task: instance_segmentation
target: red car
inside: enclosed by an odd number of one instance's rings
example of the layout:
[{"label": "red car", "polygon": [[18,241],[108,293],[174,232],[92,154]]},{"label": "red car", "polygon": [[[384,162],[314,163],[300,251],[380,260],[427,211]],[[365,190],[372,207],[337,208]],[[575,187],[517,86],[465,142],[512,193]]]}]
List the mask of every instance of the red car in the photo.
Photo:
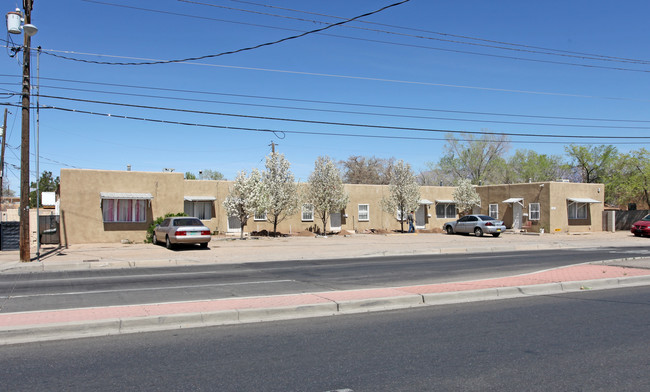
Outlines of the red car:
[{"label": "red car", "polygon": [[631,228],[631,233],[632,233],[636,236],[650,236],[650,214],[646,216],[641,220],[634,223],[633,224]]}]

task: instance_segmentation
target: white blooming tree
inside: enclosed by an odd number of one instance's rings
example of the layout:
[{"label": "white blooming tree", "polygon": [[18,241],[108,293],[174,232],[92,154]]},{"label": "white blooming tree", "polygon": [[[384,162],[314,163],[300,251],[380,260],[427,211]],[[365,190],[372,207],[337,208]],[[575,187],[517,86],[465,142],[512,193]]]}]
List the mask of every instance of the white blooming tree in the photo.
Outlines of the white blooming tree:
[{"label": "white blooming tree", "polygon": [[326,234],[326,225],[331,213],[339,212],[344,209],[348,202],[349,197],[345,191],[340,173],[335,163],[328,157],[320,157],[316,160],[314,170],[311,174],[307,185],[306,196],[306,201],[313,205],[315,215],[322,221],[323,227],[323,234]]},{"label": "white blooming tree", "polygon": [[285,158],[283,154],[273,152],[266,157],[266,169],[262,175],[262,183],[264,188],[265,200],[264,210],[266,211],[267,221],[273,224],[273,233],[277,233],[277,225],[295,212],[297,209],[299,199],[298,194],[298,186],[295,182],[294,176],[290,170],[290,164]]},{"label": "white blooming tree", "polygon": [[249,217],[262,209],[265,203],[265,198],[263,190],[261,173],[256,169],[253,169],[249,177],[245,171],[240,172],[231,187],[228,195],[223,203],[225,209],[228,216],[234,216],[238,217],[241,223],[241,238],[243,238],[244,232],[244,227],[247,223]]},{"label": "white blooming tree", "polygon": [[475,206],[480,206],[480,197],[469,179],[462,179],[458,181],[457,188],[453,191],[452,195],[453,199],[462,215],[465,215],[471,212],[472,208]]},{"label": "white blooming tree", "polygon": [[382,205],[385,211],[391,214],[397,213],[400,218],[401,227],[401,231],[404,232],[404,218],[408,212],[417,208],[420,198],[420,191],[416,175],[412,171],[410,164],[405,163],[401,160],[392,166],[391,171],[391,179],[389,185],[389,194],[387,198],[382,199]]}]

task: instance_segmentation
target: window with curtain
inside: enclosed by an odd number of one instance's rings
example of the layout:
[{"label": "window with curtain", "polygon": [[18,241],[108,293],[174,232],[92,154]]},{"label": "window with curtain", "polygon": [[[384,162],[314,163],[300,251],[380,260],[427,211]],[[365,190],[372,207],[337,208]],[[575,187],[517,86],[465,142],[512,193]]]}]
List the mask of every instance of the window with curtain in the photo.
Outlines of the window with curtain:
[{"label": "window with curtain", "polygon": [[490,204],[489,207],[489,216],[495,219],[498,219],[498,204]]},{"label": "window with curtain", "polygon": [[361,221],[369,221],[369,204],[359,204],[358,207],[358,220]]},{"label": "window with curtain", "polygon": [[148,200],[140,199],[102,199],[103,219],[104,222],[146,222],[146,213]]},{"label": "window with curtain", "polygon": [[529,210],[530,214],[529,216],[529,220],[540,220],[540,213],[541,209],[540,207],[540,203],[530,203],[529,206]]},{"label": "window with curtain", "polygon": [[455,203],[437,203],[436,206],[436,217],[439,218],[455,218],[456,216],[456,207]]},{"label": "window with curtain", "polygon": [[302,221],[313,221],[314,219],[314,211],[313,204],[303,204],[302,209]]},{"label": "window with curtain", "polygon": [[184,203],[184,211],[186,215],[196,217],[202,220],[208,220],[212,218],[212,201],[190,201],[186,200]]},{"label": "window with curtain", "polygon": [[583,203],[573,202],[568,205],[568,219],[587,219],[588,215],[588,209],[589,203]]}]

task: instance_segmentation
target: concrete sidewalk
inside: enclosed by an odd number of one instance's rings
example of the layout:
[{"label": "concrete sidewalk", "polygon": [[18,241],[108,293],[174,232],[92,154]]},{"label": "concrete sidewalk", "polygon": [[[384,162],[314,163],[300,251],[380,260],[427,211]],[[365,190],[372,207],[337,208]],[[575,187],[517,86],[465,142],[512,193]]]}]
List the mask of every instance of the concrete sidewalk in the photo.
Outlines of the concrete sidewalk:
[{"label": "concrete sidewalk", "polygon": [[[501,299],[650,284],[650,258],[636,258],[596,264],[583,264],[522,275],[474,281],[400,287],[212,300],[12,313],[0,313],[0,345],[17,343],[173,329],[345,314],[432,305]],[[626,233],[597,233],[586,235],[549,235],[535,236],[508,234],[498,237],[449,236],[441,234],[357,235],[350,237],[309,238],[303,237],[239,241],[214,239],[208,250],[185,248],[176,252],[149,244],[127,245],[98,244],[74,246],[51,253],[39,263],[19,263],[3,252],[0,257],[3,273],[27,273],[39,271],[68,270],[95,268],[125,268],[188,264],[231,263],[257,261],[355,257],[404,254],[426,254],[537,249],[649,246],[650,239],[634,237]]]}]

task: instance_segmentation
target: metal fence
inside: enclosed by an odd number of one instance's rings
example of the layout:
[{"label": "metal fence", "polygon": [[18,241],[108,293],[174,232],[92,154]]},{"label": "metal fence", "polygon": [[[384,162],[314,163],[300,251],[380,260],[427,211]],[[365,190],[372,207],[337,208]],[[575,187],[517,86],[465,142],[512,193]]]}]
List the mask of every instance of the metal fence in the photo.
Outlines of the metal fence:
[{"label": "metal fence", "polygon": [[615,227],[617,231],[621,231],[630,230],[633,223],[636,221],[640,220],[647,215],[650,214],[650,210],[629,210],[625,211],[615,211]]},{"label": "metal fence", "polygon": [[0,222],[0,250],[18,250],[20,242],[20,222],[16,221],[7,221],[5,222]]}]

